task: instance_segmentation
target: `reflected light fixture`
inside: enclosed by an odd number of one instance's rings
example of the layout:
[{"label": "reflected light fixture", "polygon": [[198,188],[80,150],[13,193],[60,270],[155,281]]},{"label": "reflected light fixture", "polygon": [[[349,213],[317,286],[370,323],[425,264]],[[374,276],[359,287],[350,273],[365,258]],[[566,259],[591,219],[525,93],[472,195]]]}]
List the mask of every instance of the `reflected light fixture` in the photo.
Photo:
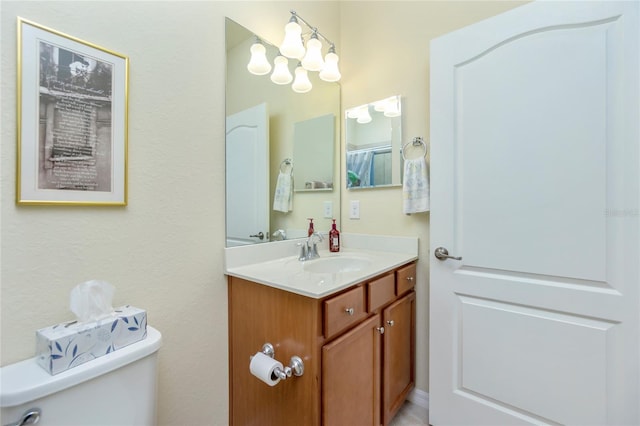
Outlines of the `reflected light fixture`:
[{"label": "reflected light fixture", "polygon": [[266,49],[262,42],[260,38],[256,37],[255,41],[250,48],[251,56],[250,60],[246,68],[253,74],[258,75],[264,75],[269,73],[272,68],[266,57]]},{"label": "reflected light fixture", "polygon": [[388,99],[384,107],[384,116],[389,117],[397,117],[401,115],[400,103],[398,95]]},{"label": "reflected light fixture", "polygon": [[282,55],[278,55],[274,60],[274,69],[272,74],[270,78],[275,83],[281,85],[289,84],[294,79],[290,71],[288,66],[288,62],[287,58]]},{"label": "reflected light fixture", "polygon": [[399,117],[401,116],[401,96],[395,95],[382,100],[350,108],[345,111],[345,115],[346,119],[355,119],[358,124],[366,124],[371,122],[375,119],[376,121],[383,116],[388,118]]},{"label": "reflected light fixture", "polygon": [[[293,81],[292,89],[299,93],[305,93],[311,90],[312,86],[307,71],[319,72],[318,76],[322,80],[328,82],[336,82],[340,80],[341,76],[338,66],[339,58],[336,53],[335,44],[325,37],[317,28],[313,27],[293,10],[290,10],[291,16],[285,27],[285,36],[279,48],[275,46],[279,51],[278,55],[274,60],[274,65],[271,79],[275,84],[284,85]],[[266,56],[265,41],[257,37],[251,48],[251,58],[247,67],[250,72],[256,75],[264,75],[269,73],[272,68]],[[296,60],[298,64],[295,71],[295,81],[290,71],[287,58]],[[322,41],[326,42],[329,47],[327,54],[323,59],[322,50],[323,45]],[[304,34],[300,22],[310,30]]]},{"label": "reflected light fixture", "polygon": [[369,112],[369,107],[370,106],[366,105],[359,109],[357,117],[357,123],[364,124],[370,123],[372,120],[372,118]]},{"label": "reflected light fixture", "polygon": [[312,88],[312,84],[308,77],[307,70],[303,67],[301,63],[295,68],[295,81],[293,82],[292,89],[297,93],[304,93],[309,92]]}]

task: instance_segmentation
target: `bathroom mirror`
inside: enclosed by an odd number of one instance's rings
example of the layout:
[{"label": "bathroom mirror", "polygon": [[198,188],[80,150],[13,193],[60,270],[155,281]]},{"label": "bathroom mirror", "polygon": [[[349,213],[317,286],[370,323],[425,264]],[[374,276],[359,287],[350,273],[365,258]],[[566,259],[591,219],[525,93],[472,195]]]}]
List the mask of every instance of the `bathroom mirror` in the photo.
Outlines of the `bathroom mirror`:
[{"label": "bathroom mirror", "polygon": [[[252,75],[247,69],[250,57],[250,49],[256,38],[254,33],[231,19],[226,18],[226,114],[227,118],[226,181],[227,228],[226,247],[248,244],[263,243],[281,239],[283,233],[287,239],[307,237],[308,218],[314,218],[315,230],[327,233],[331,227],[331,218],[340,218],[340,185],[335,185],[339,180],[339,150],[334,147],[340,140],[339,118],[341,113],[339,84],[322,81],[315,72],[308,73],[313,88],[308,93],[295,93],[289,84],[279,85],[272,82],[269,75]],[[293,178],[292,203],[274,205],[277,184],[280,173],[290,174]],[[272,65],[277,54],[277,47],[263,39],[267,58]],[[240,145],[229,146],[233,133],[239,133]],[[315,127],[313,140],[305,135],[309,133],[308,123]],[[250,121],[236,121],[237,116],[250,114]],[[267,134],[264,142],[255,135],[258,130]],[[296,143],[296,135],[314,147]],[[289,60],[290,73],[294,74],[294,62]],[[313,175],[298,174],[313,170]],[[267,148],[261,154],[261,148],[265,143]],[[306,182],[315,188],[306,188]],[[317,161],[320,154],[324,160]]]},{"label": "bathroom mirror", "polygon": [[294,124],[294,136],[293,159],[296,166],[294,170],[294,191],[333,191],[335,128],[336,117],[331,113],[323,116],[311,118]]},{"label": "bathroom mirror", "polygon": [[359,189],[401,185],[402,155],[402,115],[401,96],[397,95],[374,102],[350,108],[345,111],[346,135],[346,188],[351,189]]}]

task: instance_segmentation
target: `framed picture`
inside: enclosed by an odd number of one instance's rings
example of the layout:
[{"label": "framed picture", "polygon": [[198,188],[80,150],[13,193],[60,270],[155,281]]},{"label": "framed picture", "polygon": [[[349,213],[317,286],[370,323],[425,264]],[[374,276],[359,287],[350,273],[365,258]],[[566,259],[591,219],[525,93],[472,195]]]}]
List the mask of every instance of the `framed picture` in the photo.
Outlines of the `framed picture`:
[{"label": "framed picture", "polygon": [[18,121],[16,201],[18,205],[113,205],[122,206],[127,204],[128,96],[128,57],[18,17],[17,117]]}]

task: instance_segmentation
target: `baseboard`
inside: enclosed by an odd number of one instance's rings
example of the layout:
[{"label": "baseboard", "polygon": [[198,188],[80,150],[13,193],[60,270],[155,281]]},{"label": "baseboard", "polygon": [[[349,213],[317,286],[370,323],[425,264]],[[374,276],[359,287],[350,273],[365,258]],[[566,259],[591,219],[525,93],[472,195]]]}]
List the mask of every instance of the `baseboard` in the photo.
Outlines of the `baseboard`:
[{"label": "baseboard", "polygon": [[428,392],[415,388],[408,394],[407,400],[423,408],[429,409],[429,396]]}]

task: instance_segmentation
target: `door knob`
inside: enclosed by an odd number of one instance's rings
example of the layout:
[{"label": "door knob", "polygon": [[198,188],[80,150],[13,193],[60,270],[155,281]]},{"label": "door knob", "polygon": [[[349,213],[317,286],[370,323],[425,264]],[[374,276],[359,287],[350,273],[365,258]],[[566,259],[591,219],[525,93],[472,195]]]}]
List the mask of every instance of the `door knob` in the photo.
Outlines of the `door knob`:
[{"label": "door knob", "polygon": [[259,233],[254,235],[250,235],[250,237],[256,237],[260,239],[261,240],[265,239],[264,238],[264,234],[263,232],[259,232]]},{"label": "door knob", "polygon": [[439,247],[435,249],[434,254],[437,259],[442,260],[451,259],[458,260],[462,260],[462,257],[458,257],[449,255],[448,250],[443,247]]}]

